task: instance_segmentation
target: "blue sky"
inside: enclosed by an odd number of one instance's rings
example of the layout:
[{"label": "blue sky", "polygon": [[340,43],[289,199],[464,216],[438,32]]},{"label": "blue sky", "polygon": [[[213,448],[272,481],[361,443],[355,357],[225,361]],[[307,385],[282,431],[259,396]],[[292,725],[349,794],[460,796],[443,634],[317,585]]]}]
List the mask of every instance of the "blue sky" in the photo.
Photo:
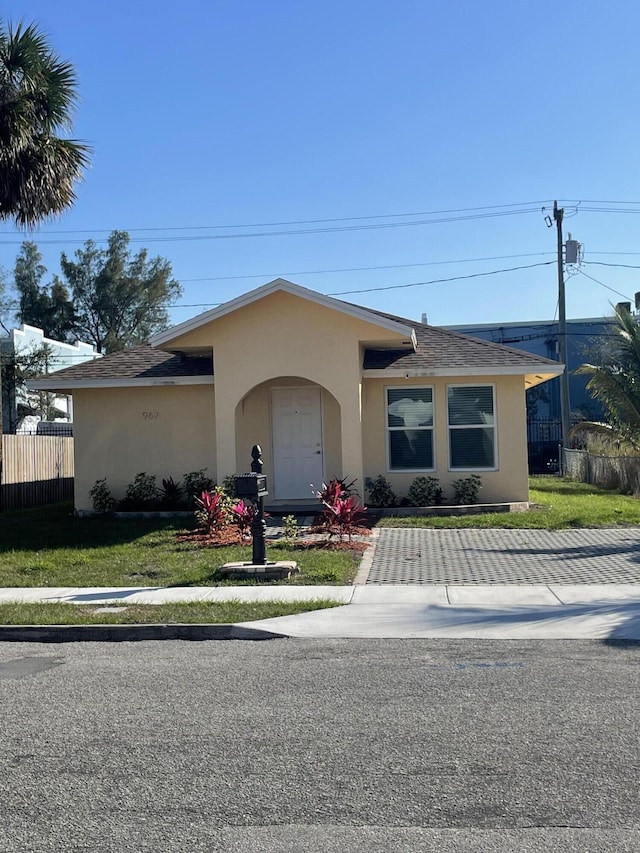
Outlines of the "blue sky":
[{"label": "blue sky", "polygon": [[[4,17],[39,22],[57,51],[76,66],[82,93],[73,134],[94,146],[93,160],[73,210],[34,233],[51,273],[57,271],[60,252],[72,253],[86,238],[104,239],[112,228],[129,230],[136,244],[168,258],[184,289],[183,306],[171,310],[175,323],[281,275],[325,294],[352,291],[344,299],[416,319],[425,311],[431,324],[453,324],[546,319],[556,312],[555,230],[547,228],[540,208],[558,198],[566,211],[565,229],[585,245],[583,272],[630,298],[640,287],[640,270],[598,264],[640,264],[640,149],[638,33],[640,4],[622,0],[516,3],[505,0],[325,0],[321,3],[252,0],[97,2],[74,0],[6,0]],[[579,273],[567,281],[567,317],[603,316],[622,297]],[[23,234],[6,223],[0,226],[0,263],[11,270]],[[472,279],[406,287],[397,286],[545,262],[549,265]],[[471,208],[484,210],[433,216],[425,214]],[[458,219],[432,224],[406,224],[427,219]],[[316,233],[267,234],[313,229]]]}]

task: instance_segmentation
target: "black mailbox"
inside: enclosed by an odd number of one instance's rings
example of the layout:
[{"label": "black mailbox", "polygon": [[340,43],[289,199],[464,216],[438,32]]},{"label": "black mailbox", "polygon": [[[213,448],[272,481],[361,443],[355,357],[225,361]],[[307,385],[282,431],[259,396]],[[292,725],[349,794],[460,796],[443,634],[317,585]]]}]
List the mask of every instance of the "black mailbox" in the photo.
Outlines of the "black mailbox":
[{"label": "black mailbox", "polygon": [[235,476],[235,488],[237,497],[247,498],[251,500],[257,500],[268,494],[267,488],[266,475],[254,473],[249,473]]}]

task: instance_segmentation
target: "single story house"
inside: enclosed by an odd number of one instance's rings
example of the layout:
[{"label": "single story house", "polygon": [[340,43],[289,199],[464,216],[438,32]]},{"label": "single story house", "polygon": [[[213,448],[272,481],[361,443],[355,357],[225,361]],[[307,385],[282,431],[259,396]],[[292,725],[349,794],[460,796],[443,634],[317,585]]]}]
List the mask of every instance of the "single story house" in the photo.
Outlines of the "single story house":
[{"label": "single story house", "polygon": [[525,390],[560,374],[563,366],[549,359],[328,297],[280,278],[154,336],[149,343],[66,369],[31,383],[35,388],[73,395],[75,430],[75,499],[77,511],[91,510],[90,488],[103,476],[117,499],[139,471],[180,480],[186,473],[206,467],[214,480],[250,470],[252,445],[262,446],[269,491],[268,505],[275,507],[310,501],[311,488],[334,476],[352,477],[366,502],[365,483],[383,473],[398,496],[406,495],[415,476],[437,476],[447,496],[453,480],[476,473],[482,477],[482,502],[528,501]]}]

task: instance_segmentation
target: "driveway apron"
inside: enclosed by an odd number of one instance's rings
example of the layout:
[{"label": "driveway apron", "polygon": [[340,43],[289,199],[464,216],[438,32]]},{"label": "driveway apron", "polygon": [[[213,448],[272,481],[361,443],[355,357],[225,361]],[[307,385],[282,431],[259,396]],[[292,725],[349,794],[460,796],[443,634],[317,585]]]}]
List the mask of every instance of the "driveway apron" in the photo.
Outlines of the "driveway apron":
[{"label": "driveway apron", "polygon": [[640,528],[590,529],[555,531],[538,530],[466,529],[439,529],[390,528],[381,530],[367,584],[597,584],[640,583]]}]

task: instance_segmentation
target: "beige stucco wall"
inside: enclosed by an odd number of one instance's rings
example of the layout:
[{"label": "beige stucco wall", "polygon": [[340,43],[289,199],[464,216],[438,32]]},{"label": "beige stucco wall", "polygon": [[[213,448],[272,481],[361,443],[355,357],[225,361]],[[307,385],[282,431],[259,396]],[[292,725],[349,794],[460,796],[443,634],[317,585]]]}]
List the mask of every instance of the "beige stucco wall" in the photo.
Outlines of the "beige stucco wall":
[{"label": "beige stucco wall", "polygon": [[[214,358],[218,480],[234,472],[240,454],[244,457],[246,450],[237,446],[235,413],[238,404],[254,387],[284,376],[297,376],[321,386],[334,397],[340,411],[340,439],[342,446],[342,459],[350,475],[362,482],[361,408],[360,398],[361,374],[360,341],[402,341],[402,335],[283,291],[276,292],[171,341],[170,348],[212,348]],[[239,438],[246,447],[246,436]]]},{"label": "beige stucco wall", "polygon": [[[248,470],[252,444],[262,444],[267,477],[273,478],[270,389],[275,386],[317,384],[322,390],[324,477],[345,476],[357,479],[359,492],[364,495],[364,478],[384,473],[399,496],[406,495],[413,478],[422,472],[387,472],[384,389],[388,386],[430,385],[434,386],[436,475],[448,493],[452,480],[469,475],[459,471],[449,472],[446,411],[446,379],[362,379],[362,342],[401,342],[400,334],[280,290],[171,341],[167,349],[211,349],[214,357],[215,385],[81,390],[74,392],[76,463],[76,508],[91,509],[88,491],[99,477],[107,476],[115,497],[123,497],[126,486],[139,471],[181,479],[187,472],[207,467],[212,479],[221,482],[224,476]],[[528,500],[525,397],[523,376],[487,377],[460,380],[455,384],[495,383],[499,470],[480,472],[484,487],[480,494],[482,502]],[[146,418],[144,412],[158,413]]]},{"label": "beige stucco wall", "polygon": [[[236,472],[250,471],[251,449],[254,444],[259,444],[263,451],[264,466],[263,471],[267,476],[269,485],[274,484],[272,418],[271,389],[279,387],[299,387],[313,384],[300,377],[280,377],[272,381],[264,383],[253,389],[239,402],[236,411]],[[321,402],[324,479],[342,475],[340,409],[334,397],[325,389],[321,389]]]},{"label": "beige stucco wall", "polygon": [[[496,391],[497,471],[479,471],[483,485],[478,499],[484,503],[503,501],[528,501],[528,472],[526,430],[526,413],[523,376],[480,377],[451,381],[444,378],[422,379],[366,379],[363,388],[363,442],[364,476],[374,478],[382,472],[400,499],[405,496],[415,476],[432,476],[438,478],[446,496],[452,496],[451,481],[469,476],[473,472],[448,470],[447,384],[494,384]],[[387,466],[387,441],[385,421],[385,387],[433,386],[434,392],[434,440],[435,472],[388,471]]]},{"label": "beige stucco wall", "polygon": [[215,479],[215,414],[213,385],[208,385],[145,388],[141,387],[76,390],[74,397],[75,507],[80,511],[93,509],[89,492],[97,479],[106,477],[115,499],[123,498],[126,487],[140,471],[156,475],[159,486],[162,479],[171,476],[178,482],[187,473],[205,467]]}]

